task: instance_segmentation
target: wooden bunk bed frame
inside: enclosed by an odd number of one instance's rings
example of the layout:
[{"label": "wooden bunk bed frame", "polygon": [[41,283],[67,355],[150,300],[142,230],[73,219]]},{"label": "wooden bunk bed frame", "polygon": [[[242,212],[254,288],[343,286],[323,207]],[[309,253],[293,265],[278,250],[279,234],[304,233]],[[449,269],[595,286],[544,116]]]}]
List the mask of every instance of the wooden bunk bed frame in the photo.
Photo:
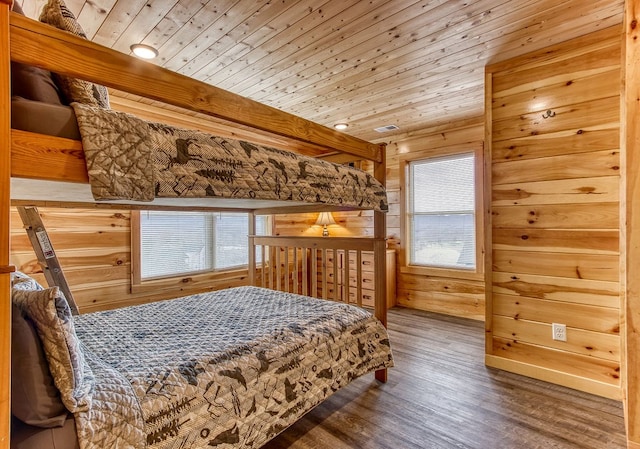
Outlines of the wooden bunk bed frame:
[{"label": "wooden bunk bed frame", "polygon": [[[0,357],[2,361],[0,372],[0,448],[8,448],[10,443],[10,384],[11,324],[10,275],[16,268],[10,264],[10,235],[11,177],[88,183],[81,144],[71,140],[12,130],[10,119],[10,60],[102,84],[111,88],[207,115],[223,129],[233,126],[235,136],[256,142],[305,153],[336,162],[366,160],[373,161],[375,178],[384,184],[386,171],[384,145],[375,145],[256,102],[175,73],[26,18],[10,11],[12,0],[0,0],[0,32],[3,37],[0,44],[0,81],[2,85],[0,104],[0,119],[2,123],[0,162]],[[385,270],[386,230],[385,213],[374,211],[374,235],[370,238],[349,239],[297,238],[250,238],[255,250],[250,251],[249,276],[251,285],[265,284],[265,269],[256,277],[255,245],[287,255],[292,248],[302,248],[315,262],[308,264],[315,269],[318,255],[339,249],[356,251],[357,258],[362,250],[372,251],[377,272],[375,279],[375,316],[386,326]],[[230,209],[257,214],[270,214],[340,210],[326,205],[311,205],[257,209],[241,205],[236,206],[228,199]],[[281,282],[285,275],[277,262],[266,286],[287,289],[289,282]],[[316,278],[316,271],[311,271],[311,289],[306,293],[317,293],[317,285],[327,282]],[[380,370],[375,373],[376,380],[386,381],[386,370]],[[123,207],[122,205],[100,204],[95,207]],[[255,220],[251,221],[250,234],[255,232]],[[150,208],[142,204],[130,208]],[[349,297],[347,284],[344,293]],[[285,271],[289,277],[287,260]]]}]

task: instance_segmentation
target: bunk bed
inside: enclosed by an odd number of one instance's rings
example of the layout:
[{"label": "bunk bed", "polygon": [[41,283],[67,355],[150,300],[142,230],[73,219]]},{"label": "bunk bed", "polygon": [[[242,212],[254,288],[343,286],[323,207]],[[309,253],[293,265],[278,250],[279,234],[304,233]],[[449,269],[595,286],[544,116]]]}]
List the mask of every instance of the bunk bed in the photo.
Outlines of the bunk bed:
[{"label": "bunk bed", "polygon": [[[94,446],[169,447],[178,440],[182,446],[259,447],[327,396],[365,371],[375,371],[376,380],[386,381],[386,369],[392,363],[386,335],[385,260],[385,219],[386,199],[379,187],[370,199],[344,202],[345,195],[283,192],[292,179],[277,157],[291,158],[280,149],[313,155],[316,160],[358,185],[385,185],[384,146],[374,145],[111,50],[10,11],[12,0],[0,0],[0,59],[3,65],[0,115],[3,127],[0,166],[0,290],[2,297],[0,319],[0,358],[10,360],[12,284],[33,287],[15,296],[47,297],[55,312],[36,323],[38,334],[48,333],[47,320],[61,320],[63,338],[73,342],[76,334],[84,340],[70,349],[84,353],[75,359],[76,370],[63,372],[77,388],[62,394],[66,406],[74,409],[81,448]],[[71,317],[57,288],[42,290],[28,281],[17,279],[10,261],[10,204],[85,205],[90,203],[96,207],[128,207],[134,209],[232,209],[257,214],[267,214],[354,209],[374,210],[374,234],[372,238],[348,239],[250,237],[249,283],[284,291],[278,300],[264,288],[248,287],[216,295],[217,310],[210,311],[211,296],[174,300],[168,312],[161,302],[138,307],[132,315],[120,310]],[[247,198],[236,198],[238,188],[223,192],[227,177],[211,176],[224,182],[189,190],[189,198],[155,198],[161,189],[155,184],[140,193],[137,182],[149,176],[145,167],[123,186],[103,190],[112,180],[100,172],[96,190],[94,167],[88,140],[77,140],[11,128],[10,61],[30,65],[209,116],[222,130],[233,128],[233,144],[226,136],[214,141],[223,151],[254,156],[259,145],[266,145],[267,159],[248,165],[261,166],[270,162],[282,175],[276,196],[247,187]],[[102,325],[117,326],[135,316],[157,315],[189,321],[194,309],[203,316],[225,316],[232,321],[241,303],[230,300],[228,295],[242,298],[251,310],[261,310],[271,318],[261,325],[250,324],[242,330],[241,349],[216,354],[221,363],[202,385],[203,362],[198,351],[188,351],[188,360],[158,374],[163,379],[127,386],[133,394],[117,393],[123,402],[115,407],[107,397],[93,418],[87,410],[87,391],[99,392],[90,398],[100,405],[102,391],[90,382],[109,377],[121,378],[100,356],[109,359],[111,346],[92,341]],[[299,279],[298,266],[305,273],[311,265],[311,288],[303,287],[302,294],[318,294],[317,265],[328,251],[355,252],[358,261],[362,251],[372,251],[377,273],[374,318],[366,311],[333,301],[306,299],[289,290]],[[222,419],[219,428],[203,421],[202,415],[180,415],[187,404],[166,400],[164,390],[176,378],[183,378],[177,390],[204,389],[199,408],[213,416],[225,390],[236,418]],[[259,379],[271,364],[281,374],[293,369],[314,372],[313,379],[326,379],[307,397],[284,376],[279,382],[283,385],[283,396],[268,391],[270,383]],[[4,363],[0,377],[0,447],[9,447],[10,421],[10,363]],[[125,427],[108,436],[90,420],[103,418],[107,409],[125,416]],[[185,135],[172,126],[146,125],[167,135],[203,146],[209,137]],[[373,161],[373,175],[357,175],[336,164],[356,160]],[[164,157],[164,166],[170,169],[187,159],[199,159],[189,150]],[[249,343],[242,338],[259,328],[279,325],[275,335],[258,337],[259,343]],[[314,354],[301,355],[303,340],[312,343],[313,351],[328,353],[330,360],[313,362]],[[305,317],[309,328],[293,324],[282,327],[282,313]],[[246,396],[248,372],[252,371],[263,393]],[[283,360],[267,358],[275,349],[261,340],[282,341]],[[181,420],[196,420],[199,427],[184,432],[175,424]],[[134,406],[142,396],[152,404],[144,412]],[[109,201],[96,201],[86,195],[91,177],[93,193]],[[295,159],[299,175],[312,160]],[[227,340],[222,330],[206,337],[215,340]],[[191,346],[206,340],[203,334],[192,335]],[[246,427],[247,415],[260,414],[259,420]],[[144,324],[132,338],[144,340]],[[256,246],[262,247],[263,260],[256,260]],[[106,149],[96,147],[93,154],[99,159]],[[182,174],[174,175],[165,185],[173,185]],[[244,366],[231,355],[249,358]],[[75,113],[82,121],[83,107],[75,107]],[[254,172],[244,179],[247,184],[258,176]],[[287,407],[276,411],[269,408],[284,403]],[[287,258],[293,248],[293,270]],[[129,361],[115,360],[111,363],[128,365]],[[304,263],[298,263],[297,254],[303,254]],[[268,404],[256,404],[260,395]],[[298,310],[298,300],[308,304]],[[255,220],[248,231],[254,234]],[[198,165],[198,172],[208,172]]]}]

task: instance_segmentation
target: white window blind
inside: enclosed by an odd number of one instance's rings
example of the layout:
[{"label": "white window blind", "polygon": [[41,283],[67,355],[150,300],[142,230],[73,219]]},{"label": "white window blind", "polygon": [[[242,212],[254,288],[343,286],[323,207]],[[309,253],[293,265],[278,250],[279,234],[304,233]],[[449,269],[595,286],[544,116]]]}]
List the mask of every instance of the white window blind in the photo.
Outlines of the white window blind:
[{"label": "white window blind", "polygon": [[[244,213],[144,211],[140,212],[140,262],[142,279],[160,278],[186,274],[235,268],[246,266],[248,262],[248,215]],[[256,231],[259,236],[267,233],[268,217],[259,215],[256,220]]]},{"label": "white window blind", "polygon": [[408,169],[409,190],[408,207],[408,218],[410,246],[409,251],[410,264],[415,265],[463,269],[476,269],[475,190],[474,159],[473,153],[455,155],[410,162]]}]

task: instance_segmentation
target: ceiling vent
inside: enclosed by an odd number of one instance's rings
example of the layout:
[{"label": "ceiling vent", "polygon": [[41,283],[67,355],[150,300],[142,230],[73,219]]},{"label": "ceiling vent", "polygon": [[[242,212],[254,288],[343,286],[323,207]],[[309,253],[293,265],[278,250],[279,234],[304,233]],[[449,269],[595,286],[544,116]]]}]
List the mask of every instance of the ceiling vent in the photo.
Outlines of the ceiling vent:
[{"label": "ceiling vent", "polygon": [[398,126],[394,125],[388,125],[386,126],[380,127],[373,129],[376,131],[380,133],[390,132],[391,131],[398,130],[399,128]]}]

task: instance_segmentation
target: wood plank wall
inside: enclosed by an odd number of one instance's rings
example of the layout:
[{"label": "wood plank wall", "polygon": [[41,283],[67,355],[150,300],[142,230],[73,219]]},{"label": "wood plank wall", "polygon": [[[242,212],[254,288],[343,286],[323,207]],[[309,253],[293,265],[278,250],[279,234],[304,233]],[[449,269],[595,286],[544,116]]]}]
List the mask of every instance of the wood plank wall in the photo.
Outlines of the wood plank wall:
[{"label": "wood plank wall", "polygon": [[[374,225],[374,220],[373,211],[343,211],[339,212],[331,212],[337,224],[328,226],[329,236],[338,237],[373,237]],[[291,214],[277,215],[273,216],[273,235],[292,236],[310,236],[317,237],[322,236],[323,227],[315,224],[319,214],[317,213],[300,213],[296,214]],[[373,168],[373,163],[366,161],[362,161],[360,168],[367,171],[372,172]]]},{"label": "wood plank wall", "polygon": [[[621,337],[620,252],[620,96],[621,28],[614,27],[487,68],[486,143],[490,144],[491,168],[487,181],[491,188],[492,241],[487,246],[493,250],[487,277],[487,364],[620,400]],[[552,322],[567,325],[567,342],[552,340]]]},{"label": "wood plank wall", "polygon": [[[425,130],[409,135],[402,135],[397,138],[387,142],[387,179],[386,183],[390,209],[387,215],[387,226],[388,248],[394,249],[398,252],[402,251],[400,208],[401,195],[400,176],[400,157],[414,152],[418,153],[428,149],[433,156],[440,149],[444,151],[451,146],[469,144],[470,148],[482,141],[484,134],[484,126],[482,117],[476,117],[456,125],[448,125]],[[397,303],[401,306],[482,320],[484,319],[484,281],[471,279],[420,275],[403,271],[397,263]],[[336,236],[371,236],[373,231],[373,216],[369,211],[333,212],[337,224],[329,227],[330,234]],[[275,233],[281,235],[308,235],[319,236],[322,232],[321,226],[314,226],[318,214],[310,213],[281,216],[277,217],[275,224]]]},{"label": "wood plank wall", "polygon": [[[346,211],[344,212],[331,212],[337,225],[329,225],[328,229],[330,236],[339,237],[353,237],[364,236],[371,237],[373,234],[373,215],[372,211]],[[301,236],[321,236],[323,228],[315,224],[318,217],[318,213],[303,213],[299,214],[276,215],[274,222],[274,235]]]},{"label": "wood plank wall", "polygon": [[402,239],[400,210],[401,192],[405,187],[401,185],[401,170],[405,169],[400,159],[413,155],[420,155],[426,151],[431,158],[443,154],[447,154],[447,148],[468,146],[470,151],[482,144],[484,129],[481,116],[456,125],[423,130],[419,133],[391,141],[387,147],[387,189],[391,205],[388,220],[389,247],[399,251],[397,281],[397,304],[406,307],[481,320],[484,320],[484,281],[476,279],[470,279],[463,276],[457,277],[421,274],[401,266],[406,243]]},{"label": "wood plank wall", "polygon": [[[81,312],[89,312],[186,295],[194,293],[248,284],[246,270],[235,271],[226,275],[212,275],[204,279],[198,276],[191,276],[174,280],[151,289],[142,289],[137,293],[131,293],[131,212],[126,210],[98,209],[39,208],[42,219]],[[47,285],[16,209],[11,209],[11,246],[10,261],[20,270],[31,274],[42,284]]]}]

